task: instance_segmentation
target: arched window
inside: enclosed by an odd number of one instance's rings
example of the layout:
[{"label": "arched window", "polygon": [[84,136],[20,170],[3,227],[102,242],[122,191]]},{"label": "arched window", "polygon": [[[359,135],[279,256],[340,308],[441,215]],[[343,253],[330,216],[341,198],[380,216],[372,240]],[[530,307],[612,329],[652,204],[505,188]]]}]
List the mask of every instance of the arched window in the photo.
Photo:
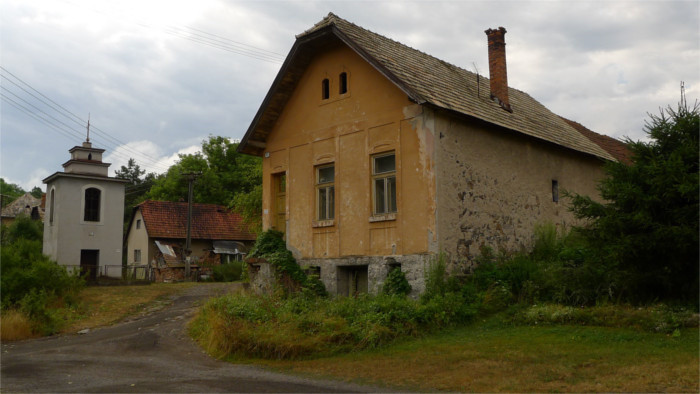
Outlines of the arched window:
[{"label": "arched window", "polygon": [[85,190],[84,218],[84,221],[100,222],[100,209],[101,191],[96,188],[89,188]]},{"label": "arched window", "polygon": [[50,216],[49,220],[50,224],[53,224],[54,220],[55,199],[55,189],[52,189],[50,193]]},{"label": "arched window", "polygon": [[322,99],[325,100],[329,98],[330,94],[329,78],[328,80],[327,78],[322,81]]},{"label": "arched window", "polygon": [[339,76],[339,94],[343,94],[347,93],[348,89],[348,85],[347,74],[346,72],[342,72]]},{"label": "arched window", "polygon": [[88,160],[92,160],[92,155],[90,152],[88,155]]}]

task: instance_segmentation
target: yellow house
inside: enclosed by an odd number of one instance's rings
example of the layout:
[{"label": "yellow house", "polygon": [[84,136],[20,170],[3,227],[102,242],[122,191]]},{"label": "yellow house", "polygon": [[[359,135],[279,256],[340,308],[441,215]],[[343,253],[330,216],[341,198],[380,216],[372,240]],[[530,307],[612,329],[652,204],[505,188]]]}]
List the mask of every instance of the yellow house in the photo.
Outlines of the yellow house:
[{"label": "yellow house", "polygon": [[491,78],[477,75],[355,25],[332,14],[298,37],[239,147],[240,152],[263,157],[263,228],[284,231],[288,247],[304,266],[314,266],[331,294],[377,293],[390,269],[400,266],[417,294],[424,288],[424,271],[432,256],[442,251],[448,255],[452,270],[467,270],[482,245],[513,251],[530,244],[535,224],[550,221],[566,227],[574,219],[559,199],[560,189],[595,195],[604,162],[617,158],[573,127],[578,125],[557,116],[530,96],[507,86],[504,28],[487,30]]}]

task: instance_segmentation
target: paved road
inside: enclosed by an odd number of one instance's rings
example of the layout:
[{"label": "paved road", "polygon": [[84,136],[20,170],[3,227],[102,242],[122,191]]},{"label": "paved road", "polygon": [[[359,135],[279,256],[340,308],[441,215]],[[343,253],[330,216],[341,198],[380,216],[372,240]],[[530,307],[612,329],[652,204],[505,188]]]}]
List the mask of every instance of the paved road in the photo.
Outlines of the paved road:
[{"label": "paved road", "polygon": [[237,365],[215,360],[204,353],[186,334],[185,323],[192,317],[201,301],[209,296],[235,290],[235,284],[207,284],[190,289],[182,295],[175,297],[172,305],[159,311],[110,327],[91,331],[83,335],[68,335],[2,344],[0,392],[9,392],[308,392],[375,392],[381,389],[330,381],[313,380],[271,372],[253,366]]}]

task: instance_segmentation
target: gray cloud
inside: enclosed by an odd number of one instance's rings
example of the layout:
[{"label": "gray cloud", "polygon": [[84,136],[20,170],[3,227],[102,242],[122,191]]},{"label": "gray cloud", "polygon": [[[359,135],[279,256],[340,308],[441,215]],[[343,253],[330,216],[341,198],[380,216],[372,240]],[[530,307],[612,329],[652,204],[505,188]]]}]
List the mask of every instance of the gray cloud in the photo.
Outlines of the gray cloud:
[{"label": "gray cloud", "polygon": [[[464,68],[488,75],[485,28],[506,26],[510,85],[526,92],[557,113],[577,121],[597,131],[618,137],[644,138],[643,125],[647,113],[679,100],[679,81],[684,80],[689,101],[700,96],[699,4],[695,1],[648,2],[644,1],[599,2],[501,1],[400,2],[236,1],[208,2],[205,10],[191,2],[187,11],[178,13],[176,1],[151,14],[109,2],[30,2],[8,0],[0,4],[1,65],[85,121],[90,112],[92,125],[108,135],[95,131],[94,142],[107,150],[115,170],[132,154],[144,168],[151,162],[134,152],[134,146],[150,146],[151,160],[158,161],[173,156],[176,152],[197,145],[210,134],[241,138],[268,90],[280,66],[192,41],[190,28],[286,56],[297,34],[303,32],[331,11],[352,22]],[[68,157],[67,150],[84,138],[84,125],[71,124],[70,138],[2,101],[0,123],[1,175],[30,189],[40,177],[59,170]],[[28,97],[2,78],[0,85],[23,97]],[[127,148],[112,152],[123,143]],[[163,170],[162,162],[152,170]]]}]

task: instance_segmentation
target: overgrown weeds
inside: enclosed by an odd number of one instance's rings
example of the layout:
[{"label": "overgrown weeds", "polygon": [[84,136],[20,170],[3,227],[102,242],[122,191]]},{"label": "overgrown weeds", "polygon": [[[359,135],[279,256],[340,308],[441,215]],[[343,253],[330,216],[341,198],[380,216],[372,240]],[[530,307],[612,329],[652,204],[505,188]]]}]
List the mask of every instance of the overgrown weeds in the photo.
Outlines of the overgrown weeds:
[{"label": "overgrown weeds", "polygon": [[380,347],[402,337],[411,337],[466,321],[473,316],[472,312],[461,307],[464,301],[456,294],[434,297],[428,302],[419,302],[402,296],[382,295],[377,296],[361,295],[356,298],[344,298],[332,299],[306,296],[302,295],[289,297],[233,295],[213,299],[205,305],[190,326],[190,332],[205,349],[218,357],[237,356],[278,359],[291,359]]},{"label": "overgrown weeds", "polygon": [[[413,337],[471,321],[478,312],[460,290],[456,283],[446,277],[444,256],[431,263],[427,277],[431,290],[426,292],[420,300],[414,300],[406,297],[405,288],[397,294],[383,294],[375,296],[362,294],[357,297],[326,298],[307,292],[261,296],[240,294],[216,298],[207,303],[190,325],[190,333],[208,352],[219,357],[233,356],[278,359],[291,359],[339,353],[379,347],[395,341],[400,338]],[[452,286],[443,286],[448,280]]]},{"label": "overgrown weeds", "polygon": [[355,298],[337,298],[317,297],[321,293],[308,290],[308,280],[284,246],[283,238],[270,231],[256,245],[254,255],[263,256],[274,264],[278,272],[300,284],[301,290],[288,286],[272,295],[264,296],[243,295],[227,296],[209,301],[190,326],[190,332],[209,352],[219,357],[241,357],[275,359],[293,359],[323,356],[384,346],[401,338],[409,338],[472,322],[476,316],[496,315],[503,325],[585,325],[633,328],[679,336],[682,328],[698,326],[698,317],[693,308],[671,307],[661,304],[649,306],[632,306],[619,303],[620,297],[614,268],[596,263],[596,253],[575,232],[562,234],[552,225],[538,226],[532,251],[506,255],[483,247],[478,265],[473,274],[465,278],[450,276],[446,269],[446,254],[438,254],[426,268],[425,289],[418,300],[406,298],[410,288],[398,269],[390,272],[382,292],[378,296],[362,295]]}]

